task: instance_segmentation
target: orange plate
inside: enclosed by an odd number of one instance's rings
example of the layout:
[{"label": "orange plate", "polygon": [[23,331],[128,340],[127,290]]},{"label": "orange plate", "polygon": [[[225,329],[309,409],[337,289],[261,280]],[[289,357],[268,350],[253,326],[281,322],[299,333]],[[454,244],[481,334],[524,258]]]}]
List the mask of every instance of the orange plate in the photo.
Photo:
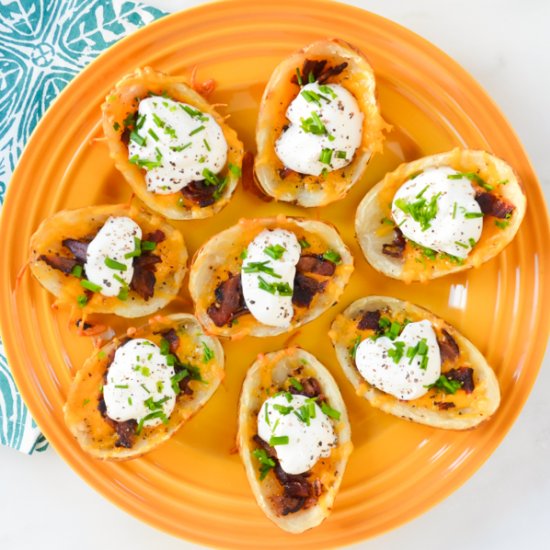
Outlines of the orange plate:
[{"label": "orange plate", "polygon": [[[0,256],[1,320],[7,353],[21,393],[46,436],[67,462],[92,486],[128,512],[161,529],[202,544],[246,548],[316,548],[348,544],[387,531],[427,509],[462,484],[485,461],[511,427],[535,380],[548,336],[550,292],[549,279],[548,220],[540,187],[518,139],[481,87],[453,61],[424,40],[393,23],[355,8],[331,3],[291,0],[268,2],[245,0],[209,5],[167,17],[113,46],[70,84],[43,119],[31,139],[11,183],[2,219]],[[203,411],[170,441],[143,458],[125,463],[101,463],[84,455],[65,428],[61,411],[72,375],[93,348],[91,342],[68,331],[68,313],[51,309],[52,298],[27,274],[17,286],[15,277],[26,261],[29,238],[41,220],[60,209],[127,200],[131,192],[111,163],[105,144],[93,141],[100,136],[100,104],[112,85],[126,73],[146,64],[169,73],[187,73],[197,65],[200,79],[214,77],[219,84],[211,101],[226,104],[232,123],[249,149],[254,149],[254,124],[262,91],[275,65],[292,51],[318,38],[338,35],[366,52],[375,70],[384,118],[394,125],[383,154],[373,160],[364,179],[345,200],[325,208],[307,211],[296,207],[263,202],[239,189],[232,203],[214,219],[178,223],[192,254],[207,237],[236,222],[244,213],[261,216],[279,213],[319,217],[336,223],[355,257],[357,268],[340,304],[293,335],[293,340],[323,360],[340,385],[349,409],[354,449],[333,514],[321,527],[295,537],[274,528],[257,507],[234,449],[236,406],[245,371],[257,353],[281,348],[289,336],[227,343],[227,379]],[[509,161],[517,169],[527,191],[529,210],[515,241],[500,256],[479,269],[423,284],[406,285],[377,274],[366,263],[353,236],[353,216],[361,196],[385,174],[403,161],[446,150],[457,145],[487,149]],[[479,347],[497,371],[502,391],[502,406],[492,420],[473,432],[453,433],[411,424],[375,410],[353,392],[338,365],[326,334],[333,317],[353,300],[367,294],[391,295],[426,306],[457,327]],[[169,311],[191,309],[186,289]],[[116,330],[129,326],[116,319]]]}]

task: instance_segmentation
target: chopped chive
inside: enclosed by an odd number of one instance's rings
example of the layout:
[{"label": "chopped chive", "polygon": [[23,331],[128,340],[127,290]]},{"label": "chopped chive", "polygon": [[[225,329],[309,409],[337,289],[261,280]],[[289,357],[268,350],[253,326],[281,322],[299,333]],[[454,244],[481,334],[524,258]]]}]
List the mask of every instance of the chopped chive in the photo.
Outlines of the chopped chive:
[{"label": "chopped chive", "polygon": [[333,250],[329,250],[325,252],[324,252],[322,256],[323,258],[324,259],[329,261],[337,265],[341,263],[341,257],[339,253]]},{"label": "chopped chive", "polygon": [[289,443],[289,437],[287,436],[272,436],[269,441],[269,446],[285,445]]},{"label": "chopped chive", "polygon": [[115,270],[124,271],[128,270],[126,265],[115,260],[109,257],[105,257],[104,264],[109,268]]},{"label": "chopped chive", "polygon": [[268,403],[266,403],[265,406],[264,410],[265,422],[268,424],[266,425],[270,425],[270,421],[268,413]]},{"label": "chopped chive", "polygon": [[504,229],[509,225],[509,221],[495,220],[495,224],[498,228],[503,229]]},{"label": "chopped chive", "polygon": [[251,262],[244,266],[242,269],[244,273],[256,273],[263,272],[268,274],[275,278],[281,279],[281,275],[277,274],[269,264],[269,260],[262,262]]},{"label": "chopped chive", "polygon": [[203,142],[206,148],[210,153],[211,149],[211,148],[207,140],[205,139],[203,139]]},{"label": "chopped chive", "polygon": [[439,378],[432,384],[424,386],[429,389],[435,388],[440,389],[444,391],[448,394],[455,394],[458,389],[462,386],[461,382],[456,380],[447,378],[444,374],[441,374]]},{"label": "chopped chive", "polygon": [[468,239],[471,248],[473,248],[476,244],[476,240],[473,238],[469,238],[469,241]]},{"label": "chopped chive", "polygon": [[296,68],[296,73],[297,81],[300,87],[304,86],[303,85],[303,83],[299,68]]},{"label": "chopped chive", "polygon": [[134,237],[134,251],[127,253],[124,255],[125,259],[128,259],[133,257],[137,257],[141,255],[141,241],[138,237]]},{"label": "chopped chive", "polygon": [[84,268],[80,265],[78,264],[74,266],[71,271],[71,275],[76,276],[74,277],[80,278],[82,277],[83,269]]},{"label": "chopped chive", "polygon": [[139,385],[142,387],[149,395],[151,393],[143,383]]},{"label": "chopped chive", "polygon": [[131,405],[133,404],[132,398],[130,397],[128,397],[128,404]]},{"label": "chopped chive", "polygon": [[139,130],[143,127],[144,123],[145,123],[146,117],[145,115],[138,115],[138,117],[136,125],[136,129]]},{"label": "chopped chive", "polygon": [[286,248],[278,244],[274,245],[271,245],[264,248],[264,253],[272,258],[276,260],[280,259],[286,250]]},{"label": "chopped chive", "polygon": [[214,353],[212,349],[205,343],[207,342],[202,341],[203,351],[203,357],[202,359],[203,363],[207,363],[214,358]]},{"label": "chopped chive", "polygon": [[416,198],[421,198],[425,192],[429,187],[429,185],[426,185],[416,196]]},{"label": "chopped chive", "polygon": [[247,249],[243,249],[241,253],[240,254],[240,258],[244,260],[245,259],[247,258],[248,254]]},{"label": "chopped chive", "polygon": [[142,147],[146,145],[146,139],[139,135],[136,131],[132,131],[130,134],[130,140],[136,143]]},{"label": "chopped chive", "polygon": [[188,142],[188,143],[181,146],[170,146],[170,149],[175,152],[180,152],[186,149],[192,145],[192,142]]},{"label": "chopped chive", "polygon": [[152,115],[155,125],[161,128],[162,128],[165,126],[165,122],[155,113],[152,114]]},{"label": "chopped chive", "polygon": [[322,412],[331,418],[336,419],[334,420],[339,420],[342,414],[338,411],[329,406],[326,402],[322,402],[321,407]]},{"label": "chopped chive", "polygon": [[159,137],[158,136],[154,131],[152,128],[148,130],[148,134],[156,141],[159,141]]},{"label": "chopped chive", "polygon": [[383,217],[381,221],[381,223],[392,226],[396,226],[395,225],[394,221],[386,217]]},{"label": "chopped chive", "polygon": [[242,171],[240,167],[231,163],[229,163],[228,166],[229,169],[235,176],[240,177],[242,176]]},{"label": "chopped chive", "polygon": [[454,202],[452,216],[453,219],[455,219],[457,207],[457,202]]},{"label": "chopped chive", "polygon": [[93,292],[100,292],[102,287],[86,279],[82,279],[81,278],[80,283],[82,287]]},{"label": "chopped chive", "polygon": [[118,389],[127,389],[130,387],[127,384],[125,385],[115,385],[114,387]]},{"label": "chopped chive", "polygon": [[152,241],[143,240],[142,242],[141,240],[141,250],[144,251],[151,251],[156,249],[157,243]]},{"label": "chopped chive", "polygon": [[301,248],[303,249],[308,248],[311,246],[309,242],[304,238],[303,238],[298,241]]},{"label": "chopped chive", "polygon": [[90,401],[90,399],[84,399],[82,403],[82,406],[86,406]]},{"label": "chopped chive", "polygon": [[206,129],[204,125],[201,125],[190,132],[189,135],[190,136],[196,135],[198,133]]},{"label": "chopped chive", "polygon": [[292,406],[285,406],[277,404],[272,404],[273,408],[281,414],[285,416],[292,412],[293,408]]},{"label": "chopped chive", "polygon": [[268,292],[272,294],[277,294],[281,296],[292,296],[293,290],[288,283],[268,283],[263,277],[259,276],[259,288]]},{"label": "chopped chive", "polygon": [[464,214],[464,218],[469,219],[477,218],[481,218],[485,215],[481,212],[467,212]]},{"label": "chopped chive", "polygon": [[118,131],[120,128],[120,124],[117,122],[116,121],[113,125],[113,129],[116,131]]},{"label": "chopped chive", "polygon": [[336,157],[340,159],[344,159],[344,161],[347,157],[347,155],[345,151],[338,150],[337,152],[336,150]]},{"label": "chopped chive", "polygon": [[494,186],[491,185],[486,182],[476,173],[472,172],[467,172],[469,173],[464,173],[450,174],[446,177],[449,179],[457,179],[466,178],[474,182],[483,188],[489,191],[493,190]]},{"label": "chopped chive", "polygon": [[155,411],[147,415],[140,420],[136,429],[136,434],[140,434],[146,421],[158,418],[160,418],[164,424],[168,424],[168,418],[163,411]]},{"label": "chopped chive", "polygon": [[128,298],[129,291],[128,287],[124,287],[122,288],[121,288],[117,296],[118,299],[122,301],[126,301]]},{"label": "chopped chive", "polygon": [[303,390],[303,386],[296,378],[292,377],[289,380],[290,384],[299,391],[301,391]]},{"label": "chopped chive", "polygon": [[330,165],[332,158],[333,151],[332,149],[324,148],[326,149],[322,149],[322,150],[319,160],[321,163],[328,164]]},{"label": "chopped chive", "polygon": [[469,248],[468,245],[459,241],[455,241],[454,244],[463,248],[467,249]]},{"label": "chopped chive", "polygon": [[197,117],[201,116],[202,113],[200,111],[196,110],[191,107],[187,105],[184,105],[180,103],[179,106],[190,116],[194,118]]}]

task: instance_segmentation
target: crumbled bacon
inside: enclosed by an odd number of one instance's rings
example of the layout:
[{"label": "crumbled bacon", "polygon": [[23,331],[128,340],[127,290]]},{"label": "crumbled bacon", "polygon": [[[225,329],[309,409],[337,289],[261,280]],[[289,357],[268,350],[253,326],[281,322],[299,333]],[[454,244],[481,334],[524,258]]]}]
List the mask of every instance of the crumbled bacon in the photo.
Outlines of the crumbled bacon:
[{"label": "crumbled bacon", "polygon": [[218,286],[215,291],[216,298],[216,302],[208,308],[207,313],[216,325],[220,327],[224,326],[238,316],[248,311],[246,306],[242,292],[241,279],[240,274],[236,275],[232,275]]},{"label": "crumbled bacon", "polygon": [[62,272],[66,274],[70,274],[75,266],[80,264],[76,259],[70,258],[54,255],[47,255],[41,254],[38,259],[45,262],[49,266]]},{"label": "crumbled bacon", "polygon": [[470,367],[460,367],[458,368],[449,370],[449,371],[444,373],[449,380],[454,380],[462,383],[461,388],[468,394],[474,391],[475,387],[473,377],[473,369]]},{"label": "crumbled bacon", "polygon": [[399,227],[394,227],[394,238],[391,243],[383,244],[382,249],[383,254],[385,254],[394,258],[401,259],[403,258],[403,254],[406,246],[406,240],[404,236]]},{"label": "crumbled bacon", "polygon": [[294,281],[294,287],[292,299],[293,304],[299,307],[309,307],[314,297],[317,293],[322,293],[326,287],[327,281],[320,282],[320,281],[297,272]]},{"label": "crumbled bacon", "polygon": [[85,263],[87,259],[87,249],[90,241],[74,239],[69,238],[62,241],[62,245],[69,249],[75,258],[81,263]]},{"label": "crumbled bacon", "polygon": [[459,354],[459,346],[451,335],[444,329],[442,329],[442,337],[437,339],[438,343],[442,362],[447,361],[453,361]]},{"label": "crumbled bacon", "polygon": [[322,254],[303,254],[300,258],[296,266],[297,271],[301,273],[311,273],[326,276],[332,276],[335,271],[336,265],[332,262],[323,258]]},{"label": "crumbled bacon", "polygon": [[381,315],[379,310],[374,311],[368,311],[363,314],[358,324],[358,328],[361,330],[379,330],[379,323]]},{"label": "crumbled bacon", "polygon": [[503,199],[492,193],[479,191],[475,194],[475,199],[478,203],[483,213],[484,214],[496,217],[502,219],[509,217],[515,208],[514,205],[510,204]]},{"label": "crumbled bacon", "polygon": [[133,263],[134,271],[132,279],[130,283],[130,288],[142,297],[146,301],[150,299],[154,294],[154,289],[156,281],[155,272],[157,263],[161,262],[161,258],[153,254],[144,253],[140,256],[135,257]]},{"label": "crumbled bacon", "polygon": [[216,200],[215,193],[217,189],[217,185],[210,185],[203,180],[201,181],[193,181],[181,189],[182,195],[189,200],[197,204],[201,207],[205,207],[214,204]]}]

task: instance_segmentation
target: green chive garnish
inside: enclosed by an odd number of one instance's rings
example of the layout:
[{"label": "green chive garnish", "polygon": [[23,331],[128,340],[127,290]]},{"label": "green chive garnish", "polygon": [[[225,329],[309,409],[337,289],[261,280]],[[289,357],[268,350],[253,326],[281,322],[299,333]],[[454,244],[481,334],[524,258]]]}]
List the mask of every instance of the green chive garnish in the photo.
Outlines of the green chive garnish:
[{"label": "green chive garnish", "polygon": [[111,269],[116,270],[122,271],[126,271],[127,270],[127,266],[126,265],[115,260],[109,257],[106,257],[104,261],[105,265]]}]

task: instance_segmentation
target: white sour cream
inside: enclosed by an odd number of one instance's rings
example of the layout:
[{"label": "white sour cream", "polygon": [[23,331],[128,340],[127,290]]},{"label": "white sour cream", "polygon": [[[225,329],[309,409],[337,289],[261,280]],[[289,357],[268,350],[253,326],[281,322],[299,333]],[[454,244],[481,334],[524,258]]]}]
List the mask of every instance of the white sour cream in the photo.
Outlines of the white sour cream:
[{"label": "white sour cream", "polygon": [[[322,457],[329,457],[332,448],[337,444],[337,438],[331,420],[315,402],[314,406],[315,418],[309,418],[309,426],[294,413],[311,401],[303,395],[292,395],[290,403],[284,395],[277,395],[266,400],[261,407],[258,417],[258,435],[269,444],[272,437],[288,437],[288,444],[273,445],[282,469],[289,474],[298,474],[308,471]],[[291,410],[286,415],[275,408],[282,407],[285,412],[290,406]]]},{"label": "white sour cream", "polygon": [[[301,248],[294,233],[280,229],[270,230],[266,229],[259,234],[249,245],[246,251],[246,257],[243,261],[241,271],[241,280],[244,299],[247,306],[253,316],[263,324],[271,326],[286,327],[290,325],[293,316],[292,295],[296,270],[296,265],[300,258]],[[255,264],[263,264],[268,271],[273,270],[273,275],[263,269],[256,272],[248,272]],[[272,257],[265,250],[280,251],[280,257],[276,259]],[[281,293],[280,288],[284,288],[289,291]],[[266,290],[266,283],[269,290]]]},{"label": "white sour cream", "polygon": [[[356,364],[360,373],[367,382],[382,391],[402,400],[411,400],[423,396],[429,390],[425,386],[432,384],[438,379],[441,373],[441,357],[435,333],[430,322],[426,320],[408,324],[394,341],[386,337],[381,337],[374,340],[367,338],[360,343],[356,352]],[[426,369],[421,369],[422,356],[418,354],[411,358],[407,356],[407,350],[416,346],[423,339],[428,348],[426,355],[427,359]],[[402,343],[403,354],[397,364],[387,351],[396,350],[396,344]]]},{"label": "white sour cream", "polygon": [[[116,350],[114,359],[109,368],[107,376],[107,382],[103,388],[103,395],[107,410],[108,417],[119,422],[134,419],[139,422],[144,418],[156,411],[161,411],[168,419],[174,408],[177,397],[171,386],[171,378],[175,373],[174,368],[168,365],[165,356],[161,354],[159,347],[149,340],[140,338],[131,340]],[[143,426],[156,426],[162,422],[162,418],[158,417],[143,421]]]},{"label": "white sour cream", "polygon": [[[336,84],[319,85],[315,82],[302,87],[300,93],[289,105],[286,116],[290,123],[286,131],[282,132],[275,145],[276,154],[285,166],[300,173],[317,176],[325,169],[330,172],[344,167],[351,163],[356,150],[361,145],[362,133],[363,115],[354,96],[345,88]],[[320,134],[306,131],[307,123],[316,113],[326,131]],[[318,101],[307,101],[313,97],[319,96]],[[329,154],[322,152],[329,149]]]},{"label": "white sour cream", "polygon": [[147,191],[159,194],[167,194],[179,191],[191,182],[205,179],[203,172],[206,169],[217,175],[226,164],[228,146],[220,126],[210,114],[204,113],[189,105],[165,98],[156,96],[140,100],[137,122],[137,133],[144,142],[129,141],[129,157],[160,164],[149,168],[145,164]]},{"label": "white sour cream", "polygon": [[[479,239],[482,231],[483,219],[480,207],[475,198],[475,192],[469,180],[465,177],[459,177],[460,173],[449,167],[430,168],[408,181],[399,188],[392,202],[392,215],[405,237],[425,247],[461,258],[466,258]],[[437,206],[435,216],[425,224],[415,220],[412,215],[403,210],[402,205],[418,205],[424,198],[427,206],[433,200]]]},{"label": "white sour cream", "polygon": [[[123,287],[129,286],[133,276],[133,257],[128,258],[124,257],[135,250],[135,239],[142,239],[142,230],[133,220],[127,217],[109,217],[92,241],[88,245],[86,262],[84,267],[87,279],[101,288],[99,292],[106,297],[117,296]],[[121,264],[126,269],[114,268],[112,263],[108,265],[111,260]]]}]

